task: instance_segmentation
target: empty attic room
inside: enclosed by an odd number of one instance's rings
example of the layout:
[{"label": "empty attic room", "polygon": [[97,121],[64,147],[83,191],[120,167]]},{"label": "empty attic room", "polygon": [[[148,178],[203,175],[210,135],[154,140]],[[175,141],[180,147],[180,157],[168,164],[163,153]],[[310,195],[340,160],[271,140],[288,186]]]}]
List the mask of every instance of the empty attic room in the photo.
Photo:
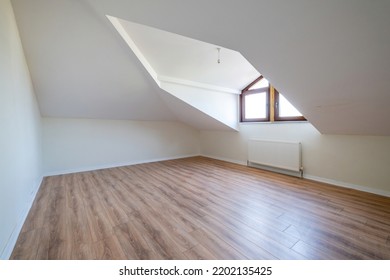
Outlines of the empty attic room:
[{"label": "empty attic room", "polygon": [[390,78],[390,32],[390,1],[273,1],[171,0],[165,1],[51,0],[0,0],[0,122],[2,130],[0,140],[0,260],[182,260],[390,260]]}]

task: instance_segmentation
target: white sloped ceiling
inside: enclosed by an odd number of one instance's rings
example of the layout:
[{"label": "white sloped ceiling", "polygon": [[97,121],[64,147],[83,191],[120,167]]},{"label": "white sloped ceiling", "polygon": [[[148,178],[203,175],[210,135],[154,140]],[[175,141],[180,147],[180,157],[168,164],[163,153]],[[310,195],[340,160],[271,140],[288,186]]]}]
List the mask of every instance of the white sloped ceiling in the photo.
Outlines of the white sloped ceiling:
[{"label": "white sloped ceiling", "polygon": [[107,20],[106,15],[111,15],[126,20],[157,28],[191,38],[238,51],[303,113],[308,120],[322,133],[335,134],[390,135],[390,96],[389,92],[390,50],[390,1],[384,0],[371,1],[359,0],[295,0],[245,0],[241,1],[227,0],[164,0],[119,0],[115,1],[103,0],[12,0],[22,40],[42,114],[48,116],[172,120],[178,117],[161,98],[159,88]]}]

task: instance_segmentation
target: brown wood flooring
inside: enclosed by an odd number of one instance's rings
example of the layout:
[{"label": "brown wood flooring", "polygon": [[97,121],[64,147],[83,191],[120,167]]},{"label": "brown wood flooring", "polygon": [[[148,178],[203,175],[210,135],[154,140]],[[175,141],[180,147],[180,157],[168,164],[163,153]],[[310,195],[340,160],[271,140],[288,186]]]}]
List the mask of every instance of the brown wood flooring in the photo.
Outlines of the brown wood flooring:
[{"label": "brown wood flooring", "polygon": [[15,247],[11,259],[390,259],[390,198],[338,187],[202,157],[189,158],[49,177],[44,179]]}]

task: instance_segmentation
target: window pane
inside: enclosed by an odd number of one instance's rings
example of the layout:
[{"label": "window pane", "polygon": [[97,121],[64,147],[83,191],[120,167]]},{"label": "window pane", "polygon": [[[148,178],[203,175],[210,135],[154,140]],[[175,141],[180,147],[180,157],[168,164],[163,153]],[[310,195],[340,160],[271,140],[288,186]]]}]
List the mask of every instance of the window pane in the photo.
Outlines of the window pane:
[{"label": "window pane", "polygon": [[282,117],[291,117],[302,116],[302,114],[286,99],[283,95],[279,93],[279,102],[278,106],[279,110],[279,116]]},{"label": "window pane", "polygon": [[263,78],[251,87],[248,89],[251,90],[260,88],[269,87],[269,83],[267,79]]},{"label": "window pane", "polygon": [[245,118],[248,119],[255,119],[266,118],[266,97],[267,93],[265,92],[260,92],[262,93],[258,93],[247,95],[245,97]]}]

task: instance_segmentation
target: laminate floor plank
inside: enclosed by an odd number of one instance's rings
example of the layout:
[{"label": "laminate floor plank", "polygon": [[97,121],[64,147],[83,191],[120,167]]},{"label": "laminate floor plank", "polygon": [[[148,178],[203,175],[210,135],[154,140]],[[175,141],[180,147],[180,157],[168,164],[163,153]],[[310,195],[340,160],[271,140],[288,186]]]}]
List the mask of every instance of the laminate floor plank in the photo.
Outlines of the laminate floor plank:
[{"label": "laminate floor plank", "polygon": [[11,258],[14,259],[19,259],[32,260],[37,259],[37,255],[39,246],[41,229],[35,229],[25,232],[23,232],[19,235],[18,242],[15,247],[12,254]]},{"label": "laminate floor plank", "polygon": [[[199,229],[190,233],[192,236],[199,241],[203,248],[207,248],[207,255],[216,256],[216,259],[227,260],[244,260],[249,258],[244,255],[230,245],[217,235],[210,231],[206,231],[202,229]],[[198,255],[201,254],[201,251],[195,249]],[[201,256],[197,256],[197,258],[201,258]]]},{"label": "laminate floor plank", "polygon": [[337,229],[330,230],[324,224],[321,228],[317,227],[313,227],[309,229],[303,229],[292,226],[285,231],[286,233],[290,233],[306,243],[316,248],[320,248],[327,247],[328,249],[333,248],[337,248],[337,251],[342,250],[348,256],[359,259],[390,259],[390,247],[386,247],[383,241],[382,245],[371,241],[367,239],[356,236],[351,236],[351,232],[341,232]]},{"label": "laminate floor plank", "polygon": [[316,260],[326,260],[334,258],[337,256],[337,259],[343,259],[346,257],[342,255],[337,255],[336,253],[332,251],[331,254],[328,253],[313,247],[309,245],[301,240],[299,240],[291,249],[295,251],[306,257],[307,259]]},{"label": "laminate floor plank", "polygon": [[180,225],[175,223],[175,221],[162,214],[158,209],[154,210],[153,208],[149,207],[145,207],[139,211],[153,218],[155,222],[159,224],[160,228],[169,236],[170,236],[175,244],[175,247],[179,248],[182,252],[186,251],[199,243],[187,232],[180,227]]},{"label": "laminate floor plank", "polygon": [[[292,247],[298,240],[297,238],[290,235],[269,225],[252,222],[247,218],[241,219],[237,217],[226,211],[210,210],[208,213],[207,218],[212,218],[219,221],[228,226],[243,236],[254,236],[259,235],[274,240],[284,246],[288,248]],[[248,240],[252,240],[249,237]]]},{"label": "laminate floor plank", "polygon": [[50,230],[48,226],[47,226],[40,229],[40,238],[37,253],[36,260],[48,260],[49,258],[50,238]]},{"label": "laminate floor plank", "polygon": [[137,259],[142,260],[155,259],[159,259],[163,257],[155,252],[153,248],[149,246],[148,238],[146,238],[142,228],[135,226],[137,222],[130,218],[128,223],[121,224],[115,227],[114,231],[122,247],[122,249],[125,254],[127,259]]},{"label": "laminate floor plank", "polygon": [[49,236],[48,259],[58,260],[61,259],[71,259],[72,243],[72,229],[68,225],[68,217],[65,211],[64,212],[50,216],[47,225],[50,231]]},{"label": "laminate floor plank", "polygon": [[92,251],[93,249],[95,255],[95,259],[100,260],[120,260],[127,259],[127,257],[124,252],[123,253],[122,247],[117,238],[114,234],[110,236],[97,242],[93,244],[92,245]]},{"label": "laminate floor plank", "polygon": [[110,219],[109,215],[105,210],[103,207],[100,211],[96,211],[96,208],[86,208],[86,217],[87,217],[85,222],[88,224],[91,234],[92,242],[96,242],[101,240],[106,239],[113,234],[113,228],[115,225],[115,223],[110,221]]},{"label": "laminate floor plank", "polygon": [[11,259],[238,259],[390,259],[390,198],[339,187],[203,157],[187,158],[47,177],[43,180],[15,246]]},{"label": "laminate floor plank", "polygon": [[155,252],[159,254],[165,259],[185,259],[185,257],[181,250],[174,241],[171,236],[166,233],[161,227],[159,223],[155,218],[141,212],[136,212],[131,215],[135,222],[133,223],[138,223],[138,227],[144,231],[147,241],[149,245]]},{"label": "laminate floor plank", "polygon": [[[390,253],[387,247],[382,245],[386,243],[387,231],[380,231],[370,226],[365,223],[361,223],[357,221],[352,221],[341,216],[330,215],[327,219],[323,218],[307,217],[304,221],[300,220],[298,223],[294,216],[295,215],[286,214],[282,219],[287,220],[293,225],[284,231],[300,239],[309,238],[314,235],[319,238],[342,241],[346,243],[350,242],[352,238],[354,244],[358,245],[362,248],[366,248],[375,247],[378,243],[383,250],[385,255]],[[305,218],[305,213],[300,216]],[[379,247],[377,251],[378,252],[382,251]]]},{"label": "laminate floor plank", "polygon": [[242,231],[240,232],[234,231],[234,227],[224,223],[218,220],[207,216],[200,222],[203,226],[202,229],[212,232],[214,235],[219,236],[227,243],[232,247],[245,256],[249,259],[277,259],[274,255],[265,249],[261,247],[256,246],[248,237],[251,233]]},{"label": "laminate floor plank", "polygon": [[190,249],[185,252],[184,253],[187,258],[191,260],[217,260],[218,258],[217,256],[213,254],[210,250],[206,249],[203,245],[199,244]]}]

